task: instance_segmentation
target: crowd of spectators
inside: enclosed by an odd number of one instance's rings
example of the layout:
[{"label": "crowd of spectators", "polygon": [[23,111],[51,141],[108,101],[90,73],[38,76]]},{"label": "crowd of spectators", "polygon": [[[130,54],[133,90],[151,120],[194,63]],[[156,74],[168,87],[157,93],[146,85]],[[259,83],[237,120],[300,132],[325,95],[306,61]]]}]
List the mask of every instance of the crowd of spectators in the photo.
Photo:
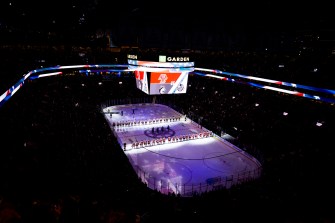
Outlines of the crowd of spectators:
[{"label": "crowd of spectators", "polygon": [[[189,75],[188,89],[186,94],[149,96],[137,89],[133,75],[129,71],[116,74],[64,75],[31,80],[7,102],[0,109],[0,116],[2,128],[0,158],[0,222],[187,222],[247,222],[334,222],[334,215],[331,204],[334,200],[334,185],[332,181],[334,156],[332,136],[335,128],[334,105],[248,86],[198,76],[194,74]],[[141,183],[111,131],[101,112],[101,107],[113,103],[139,103],[152,101],[168,105],[189,117],[219,135],[226,133],[236,139],[236,144],[259,159],[263,165],[263,176],[255,181],[233,187],[228,190],[223,189],[185,198],[172,194],[167,196],[151,190]],[[257,53],[235,53],[204,55],[196,54],[199,67],[223,69],[238,73],[266,75],[274,74],[273,79],[285,79],[298,82],[301,73],[296,70],[279,73],[267,68],[267,64],[277,64],[280,60],[273,62],[271,58],[285,58],[288,63],[299,59],[269,54],[263,57]],[[83,57],[73,53],[64,58],[55,52],[47,60],[43,53],[34,57],[28,55],[21,60],[25,70],[34,69],[37,59],[45,59],[43,66],[63,65],[68,64],[90,63],[101,56],[89,52]],[[20,66],[11,61],[6,72],[19,72]],[[16,56],[8,54],[8,62]],[[113,53],[109,58],[115,58],[120,58]]]}]

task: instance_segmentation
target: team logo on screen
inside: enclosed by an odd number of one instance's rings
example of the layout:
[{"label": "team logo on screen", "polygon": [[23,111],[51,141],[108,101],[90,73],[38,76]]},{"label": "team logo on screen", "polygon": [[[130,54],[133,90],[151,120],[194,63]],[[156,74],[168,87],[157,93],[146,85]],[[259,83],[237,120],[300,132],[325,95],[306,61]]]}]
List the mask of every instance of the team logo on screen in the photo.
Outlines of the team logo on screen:
[{"label": "team logo on screen", "polygon": [[158,79],[160,82],[161,83],[166,83],[167,79],[168,79],[167,74],[163,73],[161,74],[160,75]]},{"label": "team logo on screen", "polygon": [[163,86],[161,86],[159,90],[160,95],[161,94],[164,94],[166,92],[166,88]]},{"label": "team logo on screen", "polygon": [[180,92],[184,90],[184,85],[183,84],[179,84],[177,88],[177,92],[178,91]]}]

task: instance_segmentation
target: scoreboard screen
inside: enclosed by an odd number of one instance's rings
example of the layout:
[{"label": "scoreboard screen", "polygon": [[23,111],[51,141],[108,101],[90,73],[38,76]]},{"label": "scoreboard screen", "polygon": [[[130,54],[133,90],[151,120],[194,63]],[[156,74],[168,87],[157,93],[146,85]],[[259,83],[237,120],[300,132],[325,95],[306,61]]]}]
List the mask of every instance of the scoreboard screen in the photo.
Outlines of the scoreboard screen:
[{"label": "scoreboard screen", "polygon": [[136,84],[137,88],[146,93],[147,94],[149,94],[148,85],[147,72],[145,71],[139,71],[135,70],[135,74]]},{"label": "scoreboard screen", "polygon": [[151,95],[162,94],[175,94],[186,93],[187,87],[188,76],[188,72],[175,72],[171,73],[167,72],[150,72],[149,76],[150,80],[149,94]]},{"label": "scoreboard screen", "polygon": [[151,95],[166,94],[175,94],[186,93],[187,89],[188,76],[188,72],[153,72],[139,71],[135,71],[136,86],[140,90],[146,93]]},{"label": "scoreboard screen", "polygon": [[[129,69],[134,71],[135,75],[136,83],[137,88],[149,95],[170,94],[177,94],[186,93],[187,89],[188,79],[188,73],[194,70],[194,63],[188,61],[187,57],[181,57],[181,59],[176,58],[180,61],[175,62],[175,60],[163,62],[161,61],[162,56],[159,56],[159,61],[143,61],[137,60],[137,56],[133,55],[128,55],[128,65]],[[167,57],[173,59],[174,57]]]}]

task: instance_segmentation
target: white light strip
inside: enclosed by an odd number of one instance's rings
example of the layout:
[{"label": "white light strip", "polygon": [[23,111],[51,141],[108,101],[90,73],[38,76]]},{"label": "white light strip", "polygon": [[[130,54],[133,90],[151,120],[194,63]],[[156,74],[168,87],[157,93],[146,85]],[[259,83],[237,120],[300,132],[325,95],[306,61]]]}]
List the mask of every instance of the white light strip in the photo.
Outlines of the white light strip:
[{"label": "white light strip", "polygon": [[24,77],[24,81],[25,80],[30,76],[32,72],[27,73]]},{"label": "white light strip", "polygon": [[60,66],[59,69],[63,69],[74,68],[80,68],[87,67],[87,65],[74,65],[70,66]]},{"label": "white light strip", "polygon": [[52,76],[62,74],[62,72],[54,72],[52,73],[42,74],[38,76],[39,78],[42,77]]},{"label": "white light strip", "polygon": [[299,93],[299,92],[288,90],[274,87],[266,86],[264,86],[264,89],[267,89],[280,92],[291,94],[295,94]]},{"label": "white light strip", "polygon": [[22,85],[19,85],[13,90],[11,95],[13,96],[19,89],[21,86]]},{"label": "white light strip", "polygon": [[276,83],[280,81],[273,80],[262,78],[260,78],[252,76],[247,76],[247,79],[256,80],[257,81],[261,81],[269,83]]},{"label": "white light strip", "polygon": [[214,75],[210,74],[206,74],[206,76],[220,79],[224,79],[225,77]]},{"label": "white light strip", "polygon": [[7,95],[7,91],[1,95],[0,98],[0,102],[4,100]]},{"label": "white light strip", "polygon": [[206,71],[210,72],[214,72],[214,70],[212,69],[198,68],[194,68],[195,70]]}]

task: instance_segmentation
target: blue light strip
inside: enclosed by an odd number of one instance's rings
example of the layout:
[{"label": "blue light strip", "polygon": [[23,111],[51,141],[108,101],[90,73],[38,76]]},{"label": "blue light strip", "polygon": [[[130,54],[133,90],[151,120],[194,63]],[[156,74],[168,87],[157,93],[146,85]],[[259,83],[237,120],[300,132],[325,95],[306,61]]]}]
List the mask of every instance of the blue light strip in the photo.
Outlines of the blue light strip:
[{"label": "blue light strip", "polygon": [[[335,99],[331,98],[323,97],[306,93],[295,91],[288,90],[259,84],[252,82],[245,82],[240,80],[236,80],[229,77],[236,77],[245,79],[263,82],[284,86],[293,87],[293,88],[302,89],[328,94],[335,95],[335,90],[320,88],[292,83],[268,79],[251,76],[243,75],[235,73],[225,72],[218,70],[202,68],[192,68],[193,73],[200,76],[207,77],[217,78],[219,79],[242,84],[245,84],[259,88],[271,90],[285,93],[307,98],[326,102],[331,103],[335,103]],[[24,85],[27,78],[34,79],[48,76],[59,75],[63,72],[45,73],[46,72],[53,71],[57,71],[65,69],[77,69],[84,68],[78,72],[90,72],[90,70],[89,68],[104,68],[98,72],[121,71],[132,71],[127,65],[117,64],[99,64],[95,65],[77,65],[61,66],[57,66],[46,68],[42,68],[33,70],[24,75],[20,80],[0,96],[0,107],[14,94]],[[186,68],[180,69],[180,68],[176,70],[190,71],[190,68]],[[215,74],[221,74],[231,76],[227,77],[219,76]],[[104,69],[107,68],[116,68],[123,68],[125,69]],[[213,74],[205,74],[200,72],[210,72]],[[95,71],[93,69],[91,72]]]},{"label": "blue light strip", "polygon": [[206,74],[197,72],[194,72],[192,73],[203,77],[216,78],[222,80],[224,80],[230,82],[252,86],[258,88],[266,89],[270,90],[284,93],[293,95],[307,98],[311,99],[325,102],[330,103],[335,103],[335,99],[324,97],[319,96],[296,91],[288,90],[280,88],[274,87],[269,86],[256,83],[252,82],[248,82],[241,80],[236,80],[232,78],[215,75],[210,74]]}]

